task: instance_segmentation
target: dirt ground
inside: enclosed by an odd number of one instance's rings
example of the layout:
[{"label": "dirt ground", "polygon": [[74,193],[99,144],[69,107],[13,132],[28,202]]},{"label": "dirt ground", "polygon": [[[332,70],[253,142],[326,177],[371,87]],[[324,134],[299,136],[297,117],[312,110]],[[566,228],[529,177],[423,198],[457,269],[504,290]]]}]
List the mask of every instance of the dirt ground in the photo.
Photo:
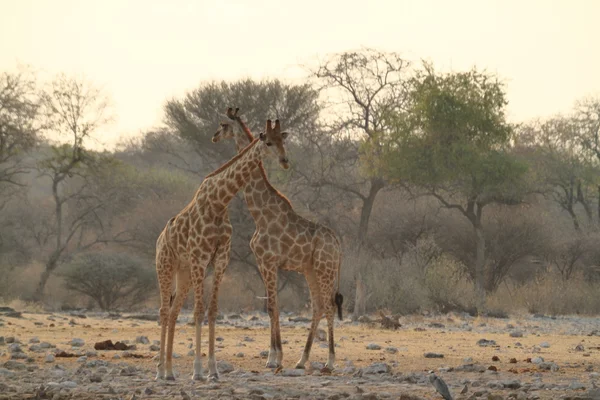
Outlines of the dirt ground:
[{"label": "dirt ground", "polygon": [[[467,315],[431,316],[413,316],[400,318],[401,327],[396,330],[384,330],[376,323],[336,322],[336,368],[332,374],[321,374],[320,368],[327,359],[327,341],[315,341],[310,359],[314,364],[297,377],[293,368],[303,349],[308,331],[308,321],[293,322],[290,314],[282,317],[282,338],[284,342],[284,370],[277,373],[265,368],[264,350],[268,350],[269,337],[268,318],[262,314],[229,315],[220,320],[217,329],[217,357],[221,371],[219,382],[194,382],[190,380],[193,358],[190,352],[195,329],[188,324],[190,314],[182,315],[176,332],[174,368],[178,379],[174,382],[154,382],[157,351],[151,349],[161,334],[157,322],[132,319],[127,315],[110,317],[98,314],[46,314],[25,313],[19,318],[0,315],[0,393],[0,399],[35,398],[79,398],[134,399],[157,398],[234,398],[247,399],[296,398],[366,398],[443,399],[430,382],[432,372],[443,379],[455,398],[514,399],[600,399],[600,391],[595,386],[600,383],[600,318],[527,316],[506,319],[474,318]],[[136,349],[125,351],[94,351],[94,343],[107,340],[135,343]],[[49,357],[63,350],[75,357]],[[203,328],[202,349],[206,351],[207,328]],[[74,338],[84,340],[75,346],[71,345]],[[20,345],[9,343],[14,338]],[[320,327],[327,328],[324,320]]]}]

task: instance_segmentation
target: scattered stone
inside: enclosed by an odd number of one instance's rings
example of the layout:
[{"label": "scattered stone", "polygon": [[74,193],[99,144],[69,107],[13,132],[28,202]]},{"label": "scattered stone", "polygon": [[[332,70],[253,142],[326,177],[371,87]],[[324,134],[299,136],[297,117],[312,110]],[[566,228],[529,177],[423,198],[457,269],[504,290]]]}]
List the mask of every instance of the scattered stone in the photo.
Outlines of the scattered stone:
[{"label": "scattered stone", "polygon": [[504,388],[512,389],[515,390],[521,388],[522,385],[521,385],[520,381],[516,380],[510,380],[508,381],[502,381],[502,384]]},{"label": "scattered stone", "polygon": [[577,381],[574,381],[569,384],[569,389],[572,390],[585,390],[586,388],[587,387],[583,384]]},{"label": "scattered stone", "polygon": [[187,354],[188,356],[193,357],[195,356],[195,351],[193,350],[189,350]]},{"label": "scattered stone", "polygon": [[0,336],[0,345],[5,345],[5,340],[4,336]]},{"label": "scattered stone", "polygon": [[483,338],[477,341],[477,345],[481,347],[495,346],[497,345],[495,341],[493,340],[488,340]]},{"label": "scattered stone", "polygon": [[297,377],[304,376],[306,372],[304,369],[282,369],[278,374],[282,376],[291,377]]},{"label": "scattered stone", "polygon": [[492,357],[492,361],[496,362],[500,361],[500,360],[498,356],[495,355]]},{"label": "scattered stone", "polygon": [[218,338],[217,336],[215,340],[219,342],[225,341],[224,340],[224,338],[219,336]]},{"label": "scattered stone", "polygon": [[44,358],[45,363],[54,363],[55,361],[55,356],[51,354],[47,354],[49,355],[46,355],[45,360]]},{"label": "scattered stone", "polygon": [[237,320],[242,319],[241,315],[237,314],[231,314],[226,317],[230,320]]},{"label": "scattered stone", "polygon": [[133,314],[135,315],[125,316],[121,318],[128,319],[135,319],[149,321],[159,321],[159,315],[157,314]]},{"label": "scattered stone", "polygon": [[160,350],[160,346],[155,344],[152,344],[149,348],[150,351],[158,351]]},{"label": "scattered stone", "polygon": [[6,368],[0,368],[0,376],[8,378],[11,378],[15,376],[15,373]]},{"label": "scattered stone", "polygon": [[581,352],[585,351],[585,348],[583,344],[579,344],[575,347],[575,351]]},{"label": "scattered stone", "polygon": [[540,364],[544,362],[544,359],[541,357],[535,357],[531,359],[531,363],[536,364]]},{"label": "scattered stone", "polygon": [[515,358],[511,358],[509,361],[509,363],[515,364],[516,362],[517,364],[517,359]]},{"label": "scattered stone", "polygon": [[19,344],[17,343],[11,343],[8,347],[9,354],[10,353],[12,354],[17,353],[23,353],[23,352]]},{"label": "scattered stone", "polygon": [[18,342],[14,337],[10,336],[11,337],[6,337],[5,340],[6,344],[8,344]]},{"label": "scattered stone", "polygon": [[22,318],[22,313],[17,311],[11,311],[3,314],[3,316],[13,318]]},{"label": "scattered stone", "polygon": [[135,350],[135,346],[133,345],[128,345],[123,342],[117,341],[117,342],[113,344],[112,340],[106,340],[104,341],[95,343],[94,348],[96,350],[117,350],[121,351],[130,350]]},{"label": "scattered stone", "polygon": [[425,359],[426,358],[444,358],[444,355],[440,353],[428,352],[424,354]]},{"label": "scattered stone", "polygon": [[367,351],[368,350],[380,350],[382,347],[380,345],[373,343],[371,343],[366,346]]},{"label": "scattered stone", "polygon": [[398,352],[398,348],[394,347],[386,347],[385,350],[388,353],[392,354],[396,354]]},{"label": "scattered stone", "polygon": [[217,369],[220,374],[226,374],[231,372],[234,371],[234,366],[230,363],[224,360],[219,360],[217,363]]},{"label": "scattered stone", "polygon": [[243,341],[248,342],[254,342],[254,338],[247,336],[246,335],[243,339]]},{"label": "scattered stone", "polygon": [[362,373],[365,374],[375,374],[388,373],[391,371],[391,367],[386,363],[374,363],[369,366],[362,368]]},{"label": "scattered stone", "polygon": [[435,322],[433,322],[427,325],[430,327],[433,328],[445,328],[445,325],[441,323]]},{"label": "scattered stone", "polygon": [[90,377],[90,382],[94,383],[98,383],[102,382],[102,377],[98,374],[92,374]]},{"label": "scattered stone", "polygon": [[31,339],[30,337],[29,343],[33,344],[40,343],[40,341],[38,337],[32,337]]},{"label": "scattered stone", "polygon": [[367,324],[372,323],[371,319],[368,316],[364,315],[359,317],[358,317],[357,321],[361,323],[365,323]]},{"label": "scattered stone", "polygon": [[244,353],[240,352],[238,353],[237,354],[236,352],[235,357],[241,358],[245,357]]},{"label": "scattered stone", "polygon": [[523,337],[523,332],[519,330],[516,330],[509,333],[509,336],[515,338],[519,338]]},{"label": "scattered stone", "polygon": [[68,344],[74,347],[81,347],[85,345],[85,341],[79,338],[73,338]]},{"label": "scattered stone", "polygon": [[64,351],[58,351],[55,355],[56,357],[67,358],[73,357],[77,357],[77,355],[72,353],[68,353]]},{"label": "scattered stone", "polygon": [[78,386],[76,382],[72,381],[65,381],[60,384],[62,386],[60,387],[66,388],[73,389],[77,387]]},{"label": "scattered stone", "polygon": [[559,370],[559,366],[556,363],[552,362],[543,362],[537,365],[540,370],[549,370],[552,372],[556,372]]},{"label": "scattered stone", "polygon": [[497,367],[492,365],[493,366],[489,366],[487,369],[487,370],[495,372],[497,372]]},{"label": "scattered stone", "polygon": [[551,345],[547,342],[543,342],[538,345],[542,348],[549,348],[550,346]]},{"label": "scattered stone", "polygon": [[26,370],[27,368],[27,366],[21,362],[16,361],[12,360],[7,360],[3,365],[6,369],[13,370]]},{"label": "scattered stone", "polygon": [[137,336],[135,342],[138,343],[146,345],[150,343],[150,342],[147,336]]},{"label": "scattered stone", "polygon": [[323,342],[327,340],[327,333],[322,329],[317,329],[316,336],[316,340],[319,341]]},{"label": "scattered stone", "polygon": [[265,350],[264,350],[260,352],[259,356],[264,359],[265,358],[267,358],[269,354],[269,351]]}]

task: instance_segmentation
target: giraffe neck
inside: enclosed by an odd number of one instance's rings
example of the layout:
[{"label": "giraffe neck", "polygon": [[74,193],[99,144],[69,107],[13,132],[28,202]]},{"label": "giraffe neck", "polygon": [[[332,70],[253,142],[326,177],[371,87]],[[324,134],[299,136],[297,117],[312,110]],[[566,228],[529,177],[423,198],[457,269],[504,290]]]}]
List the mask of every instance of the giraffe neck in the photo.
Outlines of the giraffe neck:
[{"label": "giraffe neck", "polygon": [[206,183],[212,186],[210,191],[212,195],[211,199],[214,204],[226,208],[238,191],[246,185],[250,179],[253,172],[260,169],[263,155],[266,150],[259,139],[255,139],[247,146],[235,157],[205,178]]},{"label": "giraffe neck", "polygon": [[[262,210],[266,207],[278,204],[282,205],[283,209],[292,209],[291,205],[288,199],[280,193],[270,184],[266,175],[262,161],[259,164],[259,168],[252,170],[248,183],[243,189],[245,199],[250,213],[254,220],[257,227],[259,227],[259,222],[262,215]],[[239,154],[253,139],[253,136],[245,123],[238,118],[238,122],[244,134],[237,134],[235,138],[236,147]]]}]

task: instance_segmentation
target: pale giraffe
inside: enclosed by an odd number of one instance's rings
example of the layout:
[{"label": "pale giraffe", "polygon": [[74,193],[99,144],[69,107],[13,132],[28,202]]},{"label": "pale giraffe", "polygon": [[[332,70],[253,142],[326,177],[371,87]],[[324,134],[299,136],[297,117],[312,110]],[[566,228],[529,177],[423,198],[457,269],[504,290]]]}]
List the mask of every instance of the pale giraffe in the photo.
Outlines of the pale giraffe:
[{"label": "pale giraffe", "polygon": [[[267,367],[274,368],[282,366],[282,350],[277,299],[277,281],[278,269],[290,270],[303,273],[309,286],[313,311],[312,321],[306,344],[301,358],[295,368],[304,368],[307,361],[318,325],[324,314],[328,324],[329,355],[326,367],[333,370],[335,359],[334,330],[334,315],[336,306],[341,320],[343,297],[339,292],[341,259],[341,248],[337,236],[331,229],[303,218],[295,212],[289,200],[269,183],[261,162],[261,166],[253,171],[249,182],[244,189],[244,195],[250,212],[255,222],[256,228],[250,243],[267,291],[267,307],[271,324],[271,343]],[[220,129],[213,138],[213,143],[225,138],[234,138],[239,152],[255,139],[247,126],[238,115],[238,108],[234,112],[230,107]],[[333,285],[337,281],[337,288]]]},{"label": "pale giraffe", "polygon": [[[157,240],[156,266],[161,298],[160,318],[161,328],[160,352],[156,379],[173,380],[172,362],[173,342],[177,317],[190,288],[193,284],[195,298],[194,315],[196,333],[195,338],[195,352],[193,380],[202,380],[201,341],[201,326],[204,318],[203,291],[206,268],[212,262],[214,269],[213,289],[208,311],[209,333],[209,351],[208,358],[209,378],[218,379],[215,355],[215,327],[218,304],[218,292],[220,283],[229,261],[232,228],[228,217],[227,206],[235,195],[250,179],[252,172],[261,168],[261,160],[268,153],[276,154],[281,165],[285,169],[289,168],[288,160],[283,142],[286,132],[281,132],[279,120],[275,121],[275,127],[269,119],[266,124],[266,130],[235,157],[205,178],[196,192],[192,201],[179,213],[169,221]],[[172,299],[173,281],[176,276],[176,285],[174,297]]]}]

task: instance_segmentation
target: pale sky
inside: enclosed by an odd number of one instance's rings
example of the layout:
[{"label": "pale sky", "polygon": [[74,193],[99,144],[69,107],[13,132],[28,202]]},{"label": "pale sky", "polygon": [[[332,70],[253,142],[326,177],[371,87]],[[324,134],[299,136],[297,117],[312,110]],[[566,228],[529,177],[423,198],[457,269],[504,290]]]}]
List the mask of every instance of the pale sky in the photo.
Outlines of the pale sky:
[{"label": "pale sky", "polygon": [[135,135],[161,122],[164,100],[195,88],[204,80],[273,77],[299,83],[305,74],[298,64],[312,64],[329,53],[357,49],[364,46],[400,53],[413,60],[428,59],[440,70],[463,70],[475,66],[497,73],[507,84],[510,119],[516,122],[568,111],[577,99],[590,95],[600,95],[600,0],[428,0],[352,1],[306,0],[298,1],[252,0],[170,0],[160,1],[102,0],[0,0],[0,71],[13,70],[20,64],[29,64],[43,76],[61,72],[83,76],[104,89],[112,99],[117,119],[102,140],[114,143],[119,136]]}]

